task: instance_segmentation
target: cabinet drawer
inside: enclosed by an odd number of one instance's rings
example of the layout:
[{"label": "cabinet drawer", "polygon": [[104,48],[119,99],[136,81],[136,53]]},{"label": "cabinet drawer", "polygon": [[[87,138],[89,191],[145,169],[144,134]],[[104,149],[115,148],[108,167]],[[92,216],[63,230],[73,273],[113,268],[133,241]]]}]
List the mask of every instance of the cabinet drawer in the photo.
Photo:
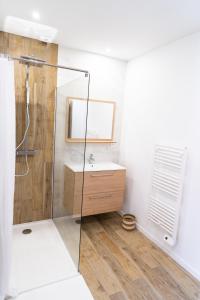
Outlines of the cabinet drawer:
[{"label": "cabinet drawer", "polygon": [[103,213],[120,210],[122,207],[124,195],[124,191],[122,190],[123,191],[110,192],[100,193],[98,194],[84,195],[83,204],[83,208],[82,212],[83,216],[92,215],[96,214]]},{"label": "cabinet drawer", "polygon": [[124,190],[125,188],[125,170],[118,170],[116,171],[109,171],[91,172],[87,172],[85,173],[84,182],[84,194],[94,194],[103,192],[112,191]]}]

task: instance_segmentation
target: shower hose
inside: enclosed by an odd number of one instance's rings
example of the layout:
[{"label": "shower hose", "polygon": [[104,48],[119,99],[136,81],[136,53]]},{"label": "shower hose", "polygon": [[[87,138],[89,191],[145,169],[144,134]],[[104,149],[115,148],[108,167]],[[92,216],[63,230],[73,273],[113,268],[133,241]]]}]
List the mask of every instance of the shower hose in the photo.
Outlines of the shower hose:
[{"label": "shower hose", "polygon": [[[30,100],[30,95],[29,78],[29,65],[26,65],[26,128],[24,134],[24,135],[21,141],[16,148],[16,152],[26,141],[27,136],[30,125],[30,112],[29,108]],[[21,177],[26,176],[28,175],[30,170],[28,160],[28,154],[26,151],[25,156],[26,171],[24,173],[20,174],[15,174],[16,177]]]}]

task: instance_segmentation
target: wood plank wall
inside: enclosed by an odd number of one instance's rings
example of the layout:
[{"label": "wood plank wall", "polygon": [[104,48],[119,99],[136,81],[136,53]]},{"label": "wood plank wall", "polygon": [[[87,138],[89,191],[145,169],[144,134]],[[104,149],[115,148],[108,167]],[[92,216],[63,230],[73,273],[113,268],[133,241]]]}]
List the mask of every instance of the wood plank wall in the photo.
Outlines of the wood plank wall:
[{"label": "wood plank wall", "polygon": [[[28,148],[38,150],[37,156],[29,158],[30,171],[28,176],[22,177],[16,177],[14,207],[14,224],[41,220],[51,218],[52,210],[52,175],[53,157],[54,135],[55,92],[57,81],[57,70],[53,68],[47,67],[40,68],[36,67],[31,67],[30,72],[30,115],[31,123],[28,135]],[[40,41],[6,33],[0,31],[0,52],[7,53],[13,56],[28,55],[32,55],[47,61],[53,64],[57,64],[58,48],[57,44],[48,44]],[[21,140],[25,130],[25,66],[15,61],[15,78],[16,100],[16,123],[17,135],[16,133],[17,145]],[[17,158],[16,165],[16,173],[20,173],[25,171],[25,158]]]}]

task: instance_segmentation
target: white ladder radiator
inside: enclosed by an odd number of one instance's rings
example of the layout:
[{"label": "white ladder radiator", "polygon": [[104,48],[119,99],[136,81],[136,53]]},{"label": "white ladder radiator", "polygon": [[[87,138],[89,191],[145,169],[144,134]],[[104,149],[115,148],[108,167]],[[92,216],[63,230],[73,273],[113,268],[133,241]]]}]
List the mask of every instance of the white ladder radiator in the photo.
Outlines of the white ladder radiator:
[{"label": "white ladder radiator", "polygon": [[186,160],[186,148],[179,148],[156,145],[155,149],[154,162],[153,176],[152,181],[152,190],[150,198],[150,202],[148,214],[148,218],[153,222],[160,226],[164,232],[164,240],[171,246],[175,245],[177,237],[178,230],[182,196],[184,179]]}]

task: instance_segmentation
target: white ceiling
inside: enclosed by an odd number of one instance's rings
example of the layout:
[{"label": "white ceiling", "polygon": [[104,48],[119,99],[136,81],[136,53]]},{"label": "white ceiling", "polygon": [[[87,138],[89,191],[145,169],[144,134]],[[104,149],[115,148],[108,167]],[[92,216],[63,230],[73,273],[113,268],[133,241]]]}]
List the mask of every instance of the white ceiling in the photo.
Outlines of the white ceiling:
[{"label": "white ceiling", "polygon": [[[128,60],[132,58],[143,54],[155,48],[184,36],[200,30],[200,0],[53,0],[0,0],[0,29],[3,29],[3,24],[6,16],[10,15],[33,21],[32,16],[32,12],[36,10],[40,13],[41,18],[39,22],[57,28],[58,32],[55,42],[71,48],[80,49],[121,59]],[[105,51],[110,47],[110,52]]]}]

